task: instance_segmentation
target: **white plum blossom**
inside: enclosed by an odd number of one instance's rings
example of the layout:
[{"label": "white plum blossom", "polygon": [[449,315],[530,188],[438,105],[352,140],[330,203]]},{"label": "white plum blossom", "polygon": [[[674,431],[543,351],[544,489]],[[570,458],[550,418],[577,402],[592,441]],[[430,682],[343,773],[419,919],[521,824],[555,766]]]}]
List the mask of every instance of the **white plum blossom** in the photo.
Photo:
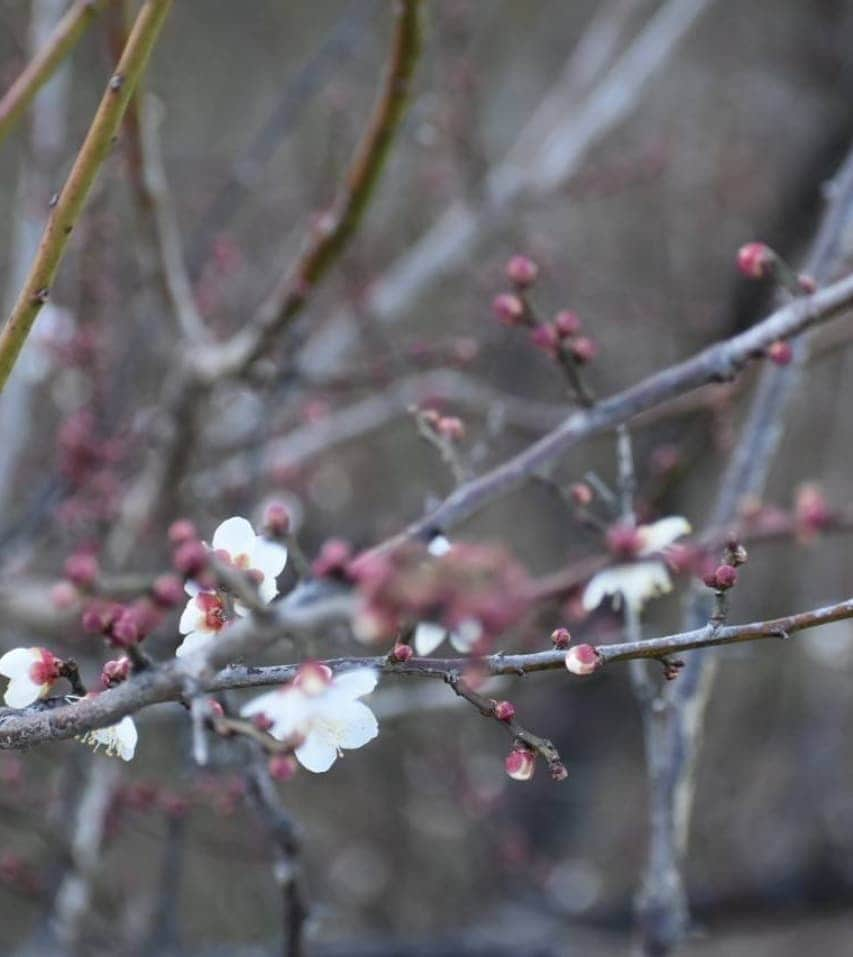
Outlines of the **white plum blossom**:
[{"label": "white plum blossom", "polygon": [[378,724],[372,711],[358,699],[372,692],[378,680],[377,672],[370,668],[361,668],[335,675],[326,665],[307,663],[301,666],[293,682],[283,687],[259,696],[244,706],[241,712],[244,716],[263,715],[271,722],[270,732],[277,740],[295,742],[295,757],[307,769],[316,773],[327,772],[344,750],[360,748],[378,735]]},{"label": "white plum blossom", "polygon": [[89,731],[78,738],[81,742],[92,746],[96,752],[100,746],[104,745],[106,755],[111,757],[116,756],[127,762],[133,759],[138,739],[138,733],[133,719],[129,716],[125,716],[117,724]]},{"label": "white plum blossom", "polygon": [[[231,517],[218,526],[209,547],[217,557],[238,569],[249,572],[257,583],[259,598],[268,605],[278,594],[276,579],[286,565],[287,549],[282,545],[255,534],[251,525],[245,518]],[[227,623],[227,608],[223,597],[217,590],[201,588],[196,582],[190,581],[184,586],[189,598],[179,623],[179,631],[185,637],[175,653],[179,657],[186,656],[208,644]],[[233,605],[235,614],[244,615],[249,611],[236,600]]]},{"label": "white plum blossom", "polygon": [[0,659],[0,675],[10,678],[4,697],[5,703],[11,708],[22,709],[47,696],[58,678],[60,661],[50,652],[40,647],[16,648],[5,653]]},{"label": "white plum blossom", "polygon": [[[673,590],[669,570],[663,560],[655,559],[621,564],[605,569],[593,576],[583,593],[583,607],[588,611],[594,610],[607,596],[612,596],[614,606],[618,608],[623,599],[628,607],[639,613],[647,601]],[[642,558],[663,552],[679,538],[692,530],[685,517],[671,515],[652,524],[637,527],[638,544],[637,557]]]},{"label": "white plum blossom", "polygon": [[[479,622],[474,619],[466,619],[454,630],[449,629],[438,623],[424,620],[416,625],[412,641],[416,654],[422,657],[429,656],[447,639],[459,654],[468,654],[482,634],[482,628]],[[430,555],[440,557],[446,554],[452,549],[452,545],[446,537],[439,534],[432,538],[427,548]]]},{"label": "white plum blossom", "polygon": [[[285,567],[288,555],[286,547],[261,536],[256,535],[250,523],[243,517],[231,517],[220,524],[214,533],[210,547],[217,556],[237,568],[251,573],[258,585],[259,596],[264,603],[269,604],[278,594],[276,579]],[[238,614],[246,614],[245,609],[237,608]]]},{"label": "white plum blossom", "polygon": [[197,583],[190,581],[186,583],[185,589],[190,598],[179,620],[179,631],[185,637],[175,652],[177,657],[182,657],[200,649],[216,636],[226,623],[224,599],[218,592],[201,588]]}]

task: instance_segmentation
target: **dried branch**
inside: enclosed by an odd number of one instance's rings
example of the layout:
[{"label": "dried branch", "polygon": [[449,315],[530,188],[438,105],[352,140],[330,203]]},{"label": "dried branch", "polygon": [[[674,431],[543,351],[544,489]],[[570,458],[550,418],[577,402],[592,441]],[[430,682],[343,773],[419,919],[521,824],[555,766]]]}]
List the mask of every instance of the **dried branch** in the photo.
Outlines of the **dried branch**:
[{"label": "dried branch", "polygon": [[35,258],[22,290],[0,334],[0,392],[5,385],[37,315],[49,297],[50,288],[63,256],[69,237],[83,209],[90,190],[101,167],[109,153],[136,84],[144,69],[173,0],[146,0],[140,11],[116,70],[110,80],[86,137],[50,215]]},{"label": "dried branch", "polygon": [[0,144],[3,141],[40,90],[74,48],[90,24],[111,0],[76,0],[57,25],[43,46],[34,56],[0,100]]}]

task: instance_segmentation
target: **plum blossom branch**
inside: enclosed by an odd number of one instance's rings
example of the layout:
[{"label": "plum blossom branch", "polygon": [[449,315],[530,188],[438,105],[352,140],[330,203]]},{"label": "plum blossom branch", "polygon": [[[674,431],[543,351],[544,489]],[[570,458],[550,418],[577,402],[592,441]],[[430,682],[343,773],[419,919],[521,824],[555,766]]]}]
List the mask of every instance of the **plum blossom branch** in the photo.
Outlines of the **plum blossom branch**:
[{"label": "plum blossom branch", "polygon": [[87,135],[49,217],[36,255],[19,296],[0,334],[0,393],[5,385],[36,318],[49,297],[51,285],[61,262],[71,233],[78,220],[99,170],[108,156],[136,84],[142,74],[170,8],[172,0],[147,0],[141,8],[115,72],[109,81]]},{"label": "plum blossom branch", "polygon": [[41,49],[37,52],[0,100],[0,142],[2,142],[33,100],[38,92],[55,72],[79,41],[92,21],[111,0],[75,0],[53,31]]}]

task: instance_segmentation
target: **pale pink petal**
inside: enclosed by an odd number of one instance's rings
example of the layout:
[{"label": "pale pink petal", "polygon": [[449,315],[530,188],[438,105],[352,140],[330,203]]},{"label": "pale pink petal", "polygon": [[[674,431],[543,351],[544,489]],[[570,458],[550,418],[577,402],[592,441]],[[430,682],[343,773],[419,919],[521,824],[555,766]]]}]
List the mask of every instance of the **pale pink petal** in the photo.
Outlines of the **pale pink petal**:
[{"label": "pale pink petal", "polygon": [[214,533],[212,544],[214,550],[223,550],[232,556],[244,554],[249,555],[254,544],[255,534],[250,523],[243,517],[231,517],[220,524]]}]

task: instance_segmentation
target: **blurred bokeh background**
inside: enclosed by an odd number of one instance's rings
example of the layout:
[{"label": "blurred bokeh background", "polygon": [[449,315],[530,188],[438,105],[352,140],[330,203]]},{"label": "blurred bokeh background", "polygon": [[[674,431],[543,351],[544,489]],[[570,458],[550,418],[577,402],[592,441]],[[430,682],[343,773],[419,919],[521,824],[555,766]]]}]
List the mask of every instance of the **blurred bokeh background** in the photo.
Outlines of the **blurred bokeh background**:
[{"label": "blurred bokeh background", "polygon": [[[481,473],[559,422],[569,406],[559,370],[521,334],[494,322],[489,303],[504,288],[503,263],[515,251],[533,256],[542,270],[532,298],[543,313],[574,309],[601,347],[587,380],[604,395],[755,322],[773,301],[771,289],[739,278],[732,262],[739,244],[760,237],[796,264],[803,260],[823,209],[823,190],[853,139],[853,4],[848,0],[711,0],[680,4],[667,0],[431,0],[411,107],[363,226],[285,345],[271,356],[258,382],[221,389],[199,418],[200,438],[169,504],[135,544],[130,569],[154,574],[168,564],[167,522],[188,515],[205,535],[232,513],[257,519],[271,497],[287,501],[309,556],[333,535],[367,547],[395,531],[453,488],[441,459],[419,439],[407,406],[427,403],[465,419],[464,456]],[[381,736],[321,776],[303,772],[280,789],[300,832],[310,910],[310,955],[625,954],[647,833],[642,730],[626,672],[615,667],[583,683],[548,674],[502,685],[529,727],[555,740],[570,771],[567,781],[510,782],[502,769],[508,738],[444,688],[386,681],[373,698]],[[387,1],[186,0],[176,4],[145,80],[197,305],[216,337],[237,331],[298,249],[307,226],[332,201],[377,90],[393,21]],[[72,952],[83,954],[277,954],[283,913],[268,838],[244,800],[239,763],[226,747],[203,773],[193,766],[185,711],[166,704],[141,717],[137,759],[120,768],[72,742],[0,757],[0,911],[3,954],[51,953],[50,922],[65,914]],[[30,596],[46,595],[74,548],[103,539],[144,456],[173,336],[122,141],[104,170],[10,393],[0,399],[0,583],[2,647],[50,642],[95,678],[106,653],[76,622]],[[853,750],[850,743],[853,633],[846,621],[790,642],[726,649],[708,714],[687,873],[697,931],[682,952],[692,955],[847,955],[853,926]],[[451,207],[488,208],[488,177],[509,153],[520,171],[537,161],[530,139],[510,154],[529,119],[549,95],[557,96],[551,121],[583,143],[576,121],[624,49],[670,7],[695,8],[695,20],[666,50],[624,117],[591,138],[554,188],[523,194],[508,213],[478,219],[478,239],[397,304],[376,307],[375,286]],[[17,292],[23,255],[72,161],[114,61],[114,20],[104,15],[0,152],[0,287],[8,304]],[[704,524],[754,380],[749,374],[735,387],[715,387],[690,407],[639,423],[634,434],[641,493],[650,510]],[[766,501],[789,510],[801,482],[819,482],[833,508],[850,501],[851,387],[843,321],[819,339],[773,470]],[[504,542],[532,575],[546,574],[601,549],[600,536],[579,524],[556,490],[594,470],[610,483],[615,473],[612,436],[573,450],[550,476],[491,506],[455,534],[460,540]],[[733,599],[732,620],[772,617],[849,596],[851,569],[845,535],[756,546]],[[26,61],[35,26],[43,31],[66,7],[56,0],[0,0],[0,79],[5,89]],[[618,621],[603,614],[585,623],[551,607],[505,647],[544,647],[555,624],[596,642],[618,637]],[[115,440],[115,460],[81,474],[68,466],[82,409],[101,438]],[[683,589],[650,607],[647,633],[679,629]],[[78,821],[91,813],[104,828],[100,851],[82,864],[73,846]],[[76,917],[57,896],[71,873],[83,873],[90,898]],[[170,656],[178,639],[173,619],[147,641],[154,656]],[[353,651],[346,633],[318,635],[316,655]]]}]

